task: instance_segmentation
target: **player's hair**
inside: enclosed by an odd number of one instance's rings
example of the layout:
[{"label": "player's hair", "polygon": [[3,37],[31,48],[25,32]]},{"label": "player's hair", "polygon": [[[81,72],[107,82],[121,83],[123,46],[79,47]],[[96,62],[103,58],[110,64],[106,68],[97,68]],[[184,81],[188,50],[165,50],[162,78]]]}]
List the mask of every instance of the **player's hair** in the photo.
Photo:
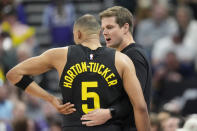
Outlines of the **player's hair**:
[{"label": "player's hair", "polygon": [[113,15],[116,19],[116,23],[121,27],[124,26],[125,23],[128,23],[129,25],[129,30],[131,33],[132,35],[133,31],[133,16],[131,12],[127,9],[123,7],[119,6],[116,6],[109,8],[103,11],[99,14],[101,20],[103,19],[101,18],[108,17],[113,17]]},{"label": "player's hair", "polygon": [[85,15],[84,15],[80,17],[75,21],[74,28],[80,28],[84,31],[89,34],[96,34],[100,33],[100,31],[101,27],[99,23],[93,15],[87,14]]}]

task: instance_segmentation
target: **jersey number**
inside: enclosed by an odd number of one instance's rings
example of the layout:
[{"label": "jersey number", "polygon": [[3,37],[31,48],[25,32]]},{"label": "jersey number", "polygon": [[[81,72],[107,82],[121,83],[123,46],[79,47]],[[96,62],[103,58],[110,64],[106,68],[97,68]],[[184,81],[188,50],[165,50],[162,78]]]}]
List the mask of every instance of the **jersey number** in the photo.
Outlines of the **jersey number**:
[{"label": "jersey number", "polygon": [[95,109],[100,108],[100,102],[99,95],[95,92],[87,92],[87,89],[90,88],[97,88],[98,86],[98,82],[82,82],[82,100],[87,100],[89,98],[93,98],[94,102],[94,108],[88,108],[88,104],[82,104],[82,109],[85,114],[87,114],[89,112],[94,110]]}]

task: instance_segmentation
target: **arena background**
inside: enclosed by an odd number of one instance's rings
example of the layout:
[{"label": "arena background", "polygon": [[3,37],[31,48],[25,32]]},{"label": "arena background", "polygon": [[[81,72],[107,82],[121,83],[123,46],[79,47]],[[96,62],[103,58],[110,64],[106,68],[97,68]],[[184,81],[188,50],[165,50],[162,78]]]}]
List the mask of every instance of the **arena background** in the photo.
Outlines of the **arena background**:
[{"label": "arena background", "polygon": [[[99,20],[98,13],[107,8],[116,5],[120,5],[129,9],[134,14],[134,38],[136,42],[144,47],[151,62],[153,73],[151,110],[150,114],[152,131],[174,131],[178,128],[182,128],[186,120],[191,117],[197,121],[197,90],[197,20],[197,0],[64,0],[0,0],[0,131],[21,131],[25,130],[32,131],[57,131],[61,130],[61,120],[56,110],[48,103],[26,94],[17,88],[12,86],[5,78],[6,72],[18,63],[30,57],[38,55],[46,50],[51,48],[70,45],[74,44],[72,36],[72,29],[74,20],[80,16],[89,13],[95,15]],[[56,71],[51,71],[35,78],[35,81],[39,83],[43,88],[57,96],[61,97],[60,90],[58,86],[58,75]],[[105,44],[103,37],[101,35],[101,41],[104,46]]]}]

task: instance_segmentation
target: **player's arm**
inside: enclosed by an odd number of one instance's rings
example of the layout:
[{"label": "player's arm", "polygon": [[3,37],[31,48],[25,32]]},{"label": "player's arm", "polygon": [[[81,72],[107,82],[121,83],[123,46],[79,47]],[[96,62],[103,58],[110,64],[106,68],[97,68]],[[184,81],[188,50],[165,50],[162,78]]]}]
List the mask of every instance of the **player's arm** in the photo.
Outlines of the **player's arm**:
[{"label": "player's arm", "polygon": [[150,123],[148,113],[147,106],[145,102],[141,87],[140,88],[140,84],[136,76],[135,68],[134,67],[133,63],[126,55],[122,54],[120,55],[122,59],[118,59],[118,61],[120,60],[121,62],[119,63],[122,76],[124,88],[129,97],[131,103],[133,107],[135,119],[136,126],[138,130],[139,131],[149,131],[150,129]]},{"label": "player's arm", "polygon": [[[129,57],[132,61],[135,67],[136,73],[136,75],[140,83],[141,87],[143,91],[145,90],[145,86],[147,78],[147,75],[144,74],[147,74],[147,68],[146,63],[144,59],[139,53],[139,52],[135,50],[137,49],[129,49],[131,50],[127,51],[126,55],[129,56]],[[124,95],[126,96],[122,99],[121,99],[120,103],[116,103],[110,107],[114,109],[113,118],[122,117],[128,116],[130,110],[127,109],[130,109],[130,105],[131,105],[127,95]],[[149,108],[149,103],[148,106]],[[121,105],[126,105],[124,106]]]},{"label": "player's arm", "polygon": [[148,68],[150,68],[149,63],[150,62],[146,61],[146,56],[144,53],[144,57],[141,53],[143,53],[143,49],[142,51],[140,54],[140,48],[139,51],[135,50],[137,49],[132,49],[132,47],[126,54],[132,61],[135,67],[136,73],[136,75],[140,83],[145,99],[147,106],[149,112],[150,110],[150,103],[151,91],[151,87],[147,87],[151,85],[146,86],[148,81],[146,80],[150,79],[146,77],[151,77],[151,72],[147,72],[151,69]]},{"label": "player's arm", "polygon": [[12,68],[6,75],[7,79],[13,84],[19,86],[17,87],[22,88],[26,92],[32,95],[40,98],[45,100],[49,102],[56,107],[56,109],[62,113],[64,113],[64,111],[63,109],[65,105],[63,106],[57,98],[47,92],[43,89],[36,83],[33,80],[30,76],[34,75],[38,75],[43,73],[53,68],[59,69],[55,63],[58,62],[58,58],[55,58],[60,54],[56,54],[57,50],[56,52],[57,49],[52,49],[50,50],[49,50],[39,56],[33,57],[26,60]]},{"label": "player's arm", "polygon": [[[102,108],[91,111],[81,117],[81,120],[86,120],[81,123],[85,125],[88,126],[93,126],[100,125],[105,123],[110,119],[116,119],[121,117],[125,117],[128,116],[129,112],[130,104],[131,106],[129,99],[128,101],[128,97],[125,93],[125,97],[123,98],[115,104],[111,106],[109,107],[111,108],[104,109]],[[122,106],[123,105],[125,106]]]},{"label": "player's arm", "polygon": [[18,64],[10,70],[7,74],[7,79],[13,84],[15,84],[21,80],[24,75],[38,75],[47,71],[53,68],[53,65],[49,58],[50,54],[51,51],[46,51],[46,52],[42,54],[39,56],[33,57],[26,60]]}]

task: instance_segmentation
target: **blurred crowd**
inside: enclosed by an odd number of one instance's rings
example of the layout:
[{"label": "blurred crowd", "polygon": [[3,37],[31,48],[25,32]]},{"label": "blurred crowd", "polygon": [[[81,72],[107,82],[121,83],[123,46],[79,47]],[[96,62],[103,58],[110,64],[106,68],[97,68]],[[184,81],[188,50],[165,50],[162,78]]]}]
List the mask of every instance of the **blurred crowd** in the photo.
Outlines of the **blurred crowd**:
[{"label": "blurred crowd", "polygon": [[[109,5],[120,5],[129,9],[134,15],[134,38],[137,43],[142,45],[146,51],[152,65],[152,75],[153,79],[152,84],[152,101],[150,114],[152,131],[197,131],[197,43],[197,0],[110,0],[106,0]],[[0,3],[0,131],[61,131],[61,121],[60,116],[55,109],[48,103],[24,93],[19,89],[9,84],[5,77],[6,72],[18,63],[23,61],[28,58],[40,54],[43,49],[36,37],[36,33],[39,29],[29,24],[27,19],[28,15],[25,8],[24,0],[1,0]],[[50,42],[47,48],[67,46],[73,44],[72,28],[75,20],[78,15],[76,11],[75,2],[70,2],[62,0],[47,0],[51,2],[43,10],[41,21],[41,26],[48,29],[50,36]],[[57,96],[61,96],[58,86],[58,74],[53,72],[34,78],[41,86]],[[104,3],[104,0],[99,1]]]}]

